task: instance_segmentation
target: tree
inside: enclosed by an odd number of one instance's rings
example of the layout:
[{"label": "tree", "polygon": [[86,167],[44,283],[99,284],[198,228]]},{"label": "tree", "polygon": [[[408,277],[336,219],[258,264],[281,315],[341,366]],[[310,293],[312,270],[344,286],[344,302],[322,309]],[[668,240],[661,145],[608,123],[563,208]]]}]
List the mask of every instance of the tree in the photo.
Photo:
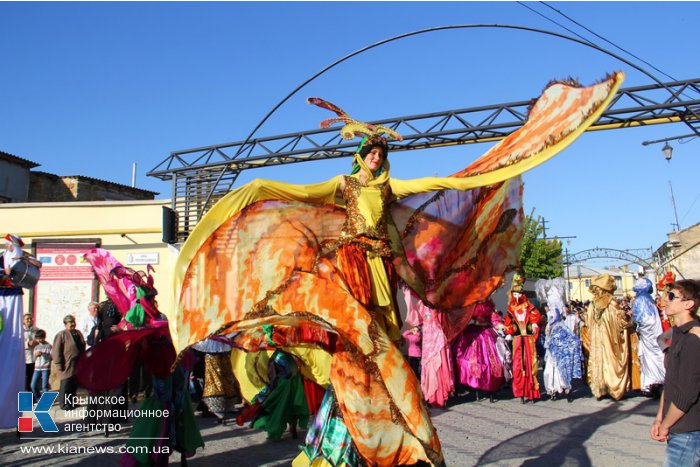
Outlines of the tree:
[{"label": "tree", "polygon": [[520,256],[520,263],[526,278],[540,278],[549,279],[563,276],[563,264],[562,245],[560,240],[556,239],[547,239],[541,237],[544,229],[541,217],[534,218],[534,208],[532,212],[525,220],[524,232]]}]

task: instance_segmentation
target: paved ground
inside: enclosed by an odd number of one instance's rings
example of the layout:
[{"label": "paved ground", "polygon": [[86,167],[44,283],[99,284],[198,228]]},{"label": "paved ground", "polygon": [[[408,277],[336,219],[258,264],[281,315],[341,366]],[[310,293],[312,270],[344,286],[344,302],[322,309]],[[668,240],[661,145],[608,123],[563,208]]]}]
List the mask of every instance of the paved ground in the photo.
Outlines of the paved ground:
[{"label": "paved ground", "polygon": [[[630,397],[618,402],[607,399],[597,401],[588,395],[585,388],[578,388],[575,402],[544,400],[534,404],[521,404],[520,400],[507,397],[493,404],[487,400],[476,402],[473,395],[457,398],[446,410],[432,409],[432,415],[442,443],[446,464],[451,466],[493,465],[500,466],[636,466],[660,466],[663,462],[665,445],[650,440],[648,433],[658,402],[640,397]],[[288,432],[279,442],[267,442],[264,433],[231,424],[217,425],[213,419],[197,417],[206,446],[188,461],[190,466],[287,466],[298,452],[299,440],[292,440]],[[21,447],[58,445],[58,439],[18,440],[14,432],[0,432],[0,466],[34,465],[39,466],[66,465],[105,466],[117,465],[119,454],[59,454],[21,453]],[[123,445],[124,441],[104,437],[104,433],[90,433],[77,440],[62,440],[63,445],[106,447]],[[60,424],[62,412],[55,407],[55,415]],[[179,456],[171,456],[171,464],[179,464]]]}]

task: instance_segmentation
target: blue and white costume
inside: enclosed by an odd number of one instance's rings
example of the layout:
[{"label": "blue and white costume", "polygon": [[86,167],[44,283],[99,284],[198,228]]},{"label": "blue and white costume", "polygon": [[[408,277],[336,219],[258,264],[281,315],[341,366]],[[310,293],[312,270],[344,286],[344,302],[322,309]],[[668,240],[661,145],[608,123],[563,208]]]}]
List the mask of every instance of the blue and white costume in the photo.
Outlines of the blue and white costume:
[{"label": "blue and white costume", "polygon": [[652,282],[645,277],[636,280],[633,289],[636,295],[632,308],[632,316],[637,324],[637,333],[639,338],[638,353],[641,370],[641,386],[643,391],[649,391],[651,386],[664,383],[665,372],[663,355],[658,345],[657,338],[663,331],[660,318],[655,304],[651,294],[653,290]]},{"label": "blue and white costume", "polygon": [[563,296],[564,282],[560,277],[552,280],[538,280],[535,285],[539,301],[546,302],[549,308],[547,315],[548,321],[546,329],[545,347],[546,351],[544,375],[544,383],[546,392],[551,395],[563,392],[569,393],[571,389],[571,380],[582,378],[582,365],[583,357],[580,340],[567,326],[565,322],[565,312]]}]

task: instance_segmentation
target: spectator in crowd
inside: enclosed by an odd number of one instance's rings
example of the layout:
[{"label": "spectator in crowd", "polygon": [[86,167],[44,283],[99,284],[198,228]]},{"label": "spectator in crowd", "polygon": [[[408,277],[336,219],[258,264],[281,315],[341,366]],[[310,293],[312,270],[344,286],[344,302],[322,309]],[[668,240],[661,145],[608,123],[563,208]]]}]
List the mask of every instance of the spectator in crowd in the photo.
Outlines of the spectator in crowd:
[{"label": "spectator in crowd", "polygon": [[28,313],[23,316],[23,329],[25,353],[25,391],[31,391],[31,383],[35,367],[33,350],[38,342],[35,337],[35,333],[39,329],[33,326],[33,318],[32,314]]},{"label": "spectator in crowd", "polygon": [[72,404],[72,397],[76,394],[77,388],[77,383],[75,372],[77,361],[80,355],[85,351],[86,345],[83,335],[76,328],[76,323],[75,318],[71,315],[66,315],[63,320],[65,329],[57,334],[54,341],[52,352],[52,359],[60,381],[60,388],[58,398],[61,410],[71,410],[74,408]]},{"label": "spectator in crowd", "polygon": [[92,300],[88,305],[87,308],[88,313],[82,318],[78,327],[78,330],[82,333],[86,340],[86,345],[89,349],[94,343],[95,335],[92,333],[96,333],[98,320],[97,316],[99,303]]},{"label": "spectator in crowd", "polygon": [[421,331],[419,326],[414,326],[402,333],[408,344],[408,361],[416,376],[420,381],[421,352]]},{"label": "spectator in crowd", "polygon": [[666,466],[696,466],[700,464],[700,323],[698,319],[698,308],[700,304],[700,282],[691,280],[681,280],[671,284],[670,290],[666,296],[666,313],[674,321],[670,348],[665,357],[666,370],[664,390],[657,414],[651,428],[651,438],[661,442],[667,441]]},{"label": "spectator in crowd", "polygon": [[535,344],[536,351],[537,357],[537,365],[539,370],[542,370],[544,367],[545,356],[546,352],[545,343],[545,339],[546,337],[545,332],[548,326],[548,313],[550,313],[550,308],[548,304],[544,304],[540,313],[540,318],[538,323],[539,329],[539,333],[536,339]]},{"label": "spectator in crowd", "polygon": [[579,327],[581,320],[579,316],[579,310],[572,305],[565,307],[565,313],[564,321],[566,326],[574,335],[579,336]]},{"label": "spectator in crowd", "polygon": [[31,385],[31,389],[34,395],[35,400],[39,399],[43,393],[49,390],[49,380],[52,346],[46,340],[46,333],[43,329],[38,329],[35,334],[37,343],[33,351],[35,360],[34,369]]}]

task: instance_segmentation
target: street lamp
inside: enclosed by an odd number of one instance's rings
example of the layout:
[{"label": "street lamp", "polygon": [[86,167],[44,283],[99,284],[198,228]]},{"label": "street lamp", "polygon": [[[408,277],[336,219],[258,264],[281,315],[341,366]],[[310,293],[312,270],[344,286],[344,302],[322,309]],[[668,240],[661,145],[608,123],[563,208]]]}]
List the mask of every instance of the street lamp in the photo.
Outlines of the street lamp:
[{"label": "street lamp", "polygon": [[663,154],[665,159],[670,162],[672,158],[673,148],[668,143],[668,141],[675,140],[681,140],[680,143],[684,143],[683,139],[686,138],[693,139],[699,135],[695,132],[694,134],[690,134],[661,139],[657,140],[649,141],[645,141],[641,143],[644,146],[663,142],[665,143],[662,149]]},{"label": "street lamp", "polygon": [[673,149],[667,142],[666,142],[662,150],[664,157],[669,163],[672,157]]}]

